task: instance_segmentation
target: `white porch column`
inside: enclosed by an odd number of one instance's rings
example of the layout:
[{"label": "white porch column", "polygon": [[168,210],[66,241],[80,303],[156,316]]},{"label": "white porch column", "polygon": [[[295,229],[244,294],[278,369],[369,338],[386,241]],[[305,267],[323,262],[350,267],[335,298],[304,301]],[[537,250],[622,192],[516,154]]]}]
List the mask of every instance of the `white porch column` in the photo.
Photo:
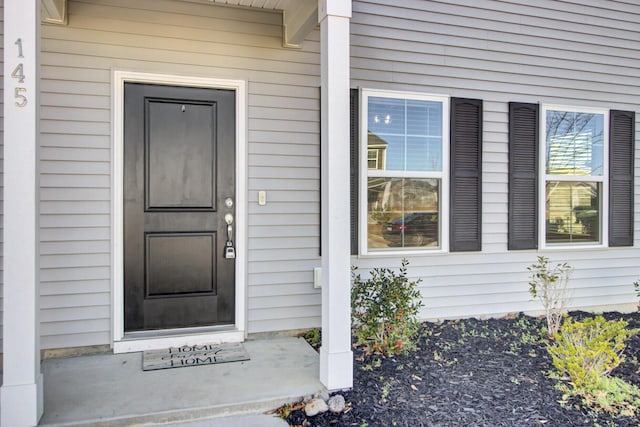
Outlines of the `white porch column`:
[{"label": "white porch column", "polygon": [[321,198],[322,234],[322,345],[320,351],[320,380],[330,390],[351,388],[353,383],[353,358],[351,348],[350,317],[350,190],[349,186],[350,152],[350,108],[349,91],[350,81],[349,26],[351,14],[351,0],[319,0],[318,15],[321,28]]},{"label": "white porch column", "polygon": [[9,427],[36,426],[43,412],[43,387],[40,363],[39,306],[39,280],[38,243],[39,239],[38,144],[38,84],[39,74],[38,63],[40,36],[40,0],[4,1],[4,225],[3,258],[4,268],[3,301],[3,382],[1,390],[1,425]]}]

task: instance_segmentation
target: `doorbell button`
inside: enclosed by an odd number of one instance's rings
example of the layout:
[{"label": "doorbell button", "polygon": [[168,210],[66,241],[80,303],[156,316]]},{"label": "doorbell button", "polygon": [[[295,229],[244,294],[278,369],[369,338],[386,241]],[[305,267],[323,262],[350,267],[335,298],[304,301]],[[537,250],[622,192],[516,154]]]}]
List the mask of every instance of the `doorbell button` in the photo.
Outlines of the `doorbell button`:
[{"label": "doorbell button", "polygon": [[258,204],[262,206],[266,205],[266,191],[259,191],[258,194]]}]

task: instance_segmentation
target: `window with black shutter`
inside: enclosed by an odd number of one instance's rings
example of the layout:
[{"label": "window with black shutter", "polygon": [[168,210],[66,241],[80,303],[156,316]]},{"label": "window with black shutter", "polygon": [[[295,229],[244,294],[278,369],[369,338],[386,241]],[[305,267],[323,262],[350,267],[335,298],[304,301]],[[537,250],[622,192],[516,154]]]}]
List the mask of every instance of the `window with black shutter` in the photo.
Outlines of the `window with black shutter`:
[{"label": "window with black shutter", "polygon": [[450,251],[481,251],[482,161],[482,101],[475,99],[451,98],[451,131],[450,146],[451,154],[450,169],[451,173],[450,218]]},{"label": "window with black shutter", "polygon": [[464,251],[481,250],[481,197],[482,101],[403,92],[353,89],[351,93],[351,252],[365,254],[378,253]]},{"label": "window with black shutter", "polygon": [[634,159],[635,113],[631,111],[612,110],[610,114],[609,175],[609,246],[632,246],[634,237],[633,228],[634,224]]},{"label": "window with black shutter", "polygon": [[538,162],[538,104],[516,103],[509,103],[509,145],[508,226],[508,246],[509,250],[524,249],[536,249],[538,245],[538,230],[537,226],[538,204],[537,166]]},{"label": "window with black shutter", "polygon": [[350,94],[350,187],[351,198],[350,201],[350,208],[351,234],[350,238],[351,244],[351,255],[358,255],[358,207],[359,193],[358,189],[359,161],[359,134],[358,130],[359,124],[359,93],[358,89],[351,89]]},{"label": "window with black shutter", "polygon": [[631,246],[633,242],[633,215],[634,131],[635,117],[634,112],[546,105],[540,109],[537,104],[509,103],[509,249],[534,249],[539,247],[586,246]]}]

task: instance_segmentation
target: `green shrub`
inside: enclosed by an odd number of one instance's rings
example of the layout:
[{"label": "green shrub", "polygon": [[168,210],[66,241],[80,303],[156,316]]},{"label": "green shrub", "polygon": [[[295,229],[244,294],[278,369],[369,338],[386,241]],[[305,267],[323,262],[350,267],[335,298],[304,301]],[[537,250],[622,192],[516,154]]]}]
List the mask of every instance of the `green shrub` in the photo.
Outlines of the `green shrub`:
[{"label": "green shrub", "polygon": [[314,349],[318,349],[321,344],[321,328],[312,328],[302,333],[300,336],[304,338]]},{"label": "green shrub", "polygon": [[606,376],[601,378],[595,386],[591,388],[591,393],[587,395],[582,396],[584,403],[593,408],[611,413],[615,415],[632,417],[637,415],[640,407],[640,389],[636,386],[616,377]]},{"label": "green shrub", "polygon": [[[634,282],[633,283],[636,295],[636,296],[640,301],[640,280],[638,280]],[[637,307],[637,308],[640,312],[640,302]]]},{"label": "green shrub", "polygon": [[415,348],[415,336],[419,327],[419,323],[417,319],[418,312],[422,304],[417,286],[420,280],[410,281],[407,277],[407,269],[408,261],[403,258],[401,267],[398,274],[387,268],[377,268],[372,270],[370,278],[363,280],[354,267],[351,272],[353,280],[351,298],[353,327],[357,342],[365,347],[365,351],[380,353],[387,355],[405,353]]},{"label": "green shrub", "polygon": [[537,263],[531,265],[527,268],[531,273],[529,285],[529,291],[532,297],[540,300],[545,310],[548,332],[552,337],[558,330],[562,321],[562,318],[565,313],[568,300],[568,290],[567,288],[569,277],[573,269],[568,263],[557,264],[553,267],[550,266],[549,259],[543,256],[537,256]]},{"label": "green shrub", "polygon": [[637,333],[637,329],[627,330],[628,323],[624,319],[607,321],[601,315],[576,322],[568,316],[555,336],[555,342],[548,348],[553,360],[553,364],[561,375],[568,377],[571,387],[561,387],[567,394],[582,398],[583,402],[597,410],[605,410],[618,415],[633,415],[640,403],[640,390],[635,386],[627,383],[620,379],[609,377],[610,372],[624,361],[625,341]]}]

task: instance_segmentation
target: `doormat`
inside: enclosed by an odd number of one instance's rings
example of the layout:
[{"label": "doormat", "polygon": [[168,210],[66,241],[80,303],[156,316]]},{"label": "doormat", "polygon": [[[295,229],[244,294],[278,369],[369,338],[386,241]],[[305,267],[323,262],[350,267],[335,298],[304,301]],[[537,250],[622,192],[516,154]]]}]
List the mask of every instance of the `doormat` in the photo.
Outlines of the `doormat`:
[{"label": "doormat", "polygon": [[206,365],[220,363],[249,360],[250,358],[242,343],[227,343],[225,344],[211,344],[176,347],[171,347],[167,349],[145,351],[143,355],[143,371]]}]

